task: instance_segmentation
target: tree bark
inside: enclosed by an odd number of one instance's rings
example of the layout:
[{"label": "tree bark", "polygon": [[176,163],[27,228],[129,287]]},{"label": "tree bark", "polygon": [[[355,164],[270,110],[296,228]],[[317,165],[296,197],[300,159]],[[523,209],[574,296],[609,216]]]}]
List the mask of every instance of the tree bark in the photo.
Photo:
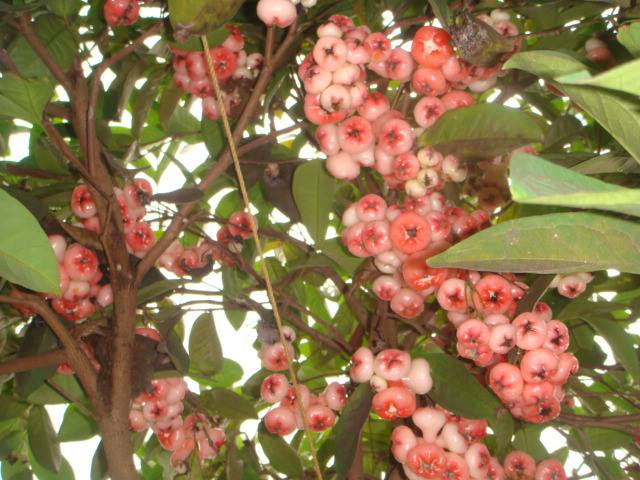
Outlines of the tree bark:
[{"label": "tree bark", "polygon": [[135,468],[133,461],[131,439],[128,427],[128,423],[123,423],[117,419],[110,416],[103,416],[99,422],[99,426],[102,434],[103,446],[110,477],[114,480],[136,480],[140,478]]}]

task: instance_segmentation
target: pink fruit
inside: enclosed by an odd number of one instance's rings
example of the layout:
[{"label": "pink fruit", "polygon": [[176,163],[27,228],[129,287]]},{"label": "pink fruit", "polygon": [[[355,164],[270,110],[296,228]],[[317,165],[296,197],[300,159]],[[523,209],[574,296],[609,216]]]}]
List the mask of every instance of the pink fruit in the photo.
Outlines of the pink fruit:
[{"label": "pink fruit", "polygon": [[72,193],[71,200],[71,208],[74,215],[81,219],[86,219],[97,215],[97,209],[89,189],[86,185],[81,184],[75,187]]},{"label": "pink fruit", "polygon": [[293,23],[297,16],[296,8],[289,0],[259,0],[257,7],[257,15],[268,27],[275,26],[282,28],[288,27]]},{"label": "pink fruit", "polygon": [[427,96],[419,100],[416,104],[413,112],[415,121],[420,127],[427,128],[433,125],[446,110],[446,106],[439,98]]},{"label": "pink fruit", "polygon": [[370,122],[362,117],[357,116],[353,116],[341,123],[337,132],[339,145],[344,151],[350,154],[354,154],[361,153],[369,149],[373,144],[374,138]]},{"label": "pink fruit", "polygon": [[405,418],[411,416],[414,412],[416,408],[416,403],[415,394],[405,387],[393,386],[376,393],[372,400],[372,406],[377,415],[386,420],[394,420],[398,418]]},{"label": "pink fruit", "polygon": [[372,289],[378,298],[383,301],[390,301],[396,293],[400,290],[401,286],[400,281],[396,278],[390,275],[381,275],[375,279],[372,285]]},{"label": "pink fruit", "polygon": [[522,374],[519,368],[512,364],[503,362],[496,365],[489,371],[489,384],[491,388],[499,397],[505,401],[512,401],[517,399],[521,396],[524,386],[524,382]]},{"label": "pink fruit", "polygon": [[416,437],[412,430],[406,426],[402,425],[395,428],[394,429],[391,436],[391,443],[392,441],[391,452],[396,460],[401,463],[405,463],[408,453],[417,443]]},{"label": "pink fruit", "polygon": [[340,152],[336,154],[328,157],[325,165],[329,173],[333,176],[338,179],[351,180],[356,178],[360,172],[360,166],[351,156],[351,155],[345,152]]},{"label": "pink fruit", "polygon": [[273,374],[266,377],[261,384],[261,398],[268,403],[276,403],[281,401],[286,395],[289,388],[289,383],[286,377],[281,374]]},{"label": "pink fruit", "polygon": [[341,411],[345,407],[347,400],[346,390],[344,386],[336,382],[331,382],[326,388],[323,394],[327,407],[335,411]]},{"label": "pink fruit", "polygon": [[415,63],[411,55],[411,54],[400,48],[394,48],[384,63],[386,74],[390,79],[399,81],[400,82],[406,82],[410,80],[415,67]]},{"label": "pink fruit", "polygon": [[295,430],[296,424],[294,413],[291,409],[284,407],[276,407],[269,411],[264,418],[265,426],[270,433],[281,436],[287,436]]},{"label": "pink fruit", "polygon": [[512,324],[516,329],[516,345],[520,348],[526,350],[531,350],[539,348],[543,345],[547,337],[547,327],[545,322],[538,316],[534,314],[526,312],[519,315],[513,320]]},{"label": "pink fruit", "polygon": [[527,477],[531,478],[534,475],[536,467],[536,462],[531,456],[524,452],[516,450],[509,453],[505,458],[503,463],[506,475],[518,478]]},{"label": "pink fruit", "polygon": [[316,63],[322,68],[333,73],[345,64],[347,56],[347,45],[342,39],[330,36],[328,36],[319,38],[314,47],[313,52],[313,57]]},{"label": "pink fruit", "polygon": [[360,347],[353,355],[351,360],[352,366],[350,370],[350,376],[352,380],[358,383],[363,383],[368,382],[373,374],[374,368],[374,356],[370,349],[365,347]]},{"label": "pink fruit", "polygon": [[424,218],[413,212],[404,212],[391,223],[390,234],[392,243],[395,248],[406,254],[411,254],[425,249],[428,245],[431,237],[430,228],[428,224]]},{"label": "pink fruit", "polygon": [[335,422],[335,415],[331,409],[323,405],[314,405],[305,410],[305,414],[308,425],[311,431],[320,432],[330,428]]},{"label": "pink fruit", "polygon": [[374,364],[374,373],[388,381],[399,380],[408,375],[411,367],[411,359],[409,353],[396,349],[386,349],[381,352],[375,357]]},{"label": "pink fruit", "polygon": [[521,360],[520,367],[524,381],[528,383],[539,383],[550,379],[557,371],[559,363],[558,357],[552,351],[545,348],[530,350],[525,353]]},{"label": "pink fruit", "polygon": [[378,146],[387,153],[393,155],[398,155],[407,152],[412,148],[414,140],[413,132],[410,126],[406,121],[399,119],[392,119],[382,126],[378,136]]},{"label": "pink fruit", "polygon": [[463,279],[456,278],[451,278],[444,281],[438,290],[437,295],[437,299],[441,307],[448,311],[464,313],[468,309],[466,297],[466,285]]},{"label": "pink fruit", "polygon": [[407,457],[406,464],[412,472],[423,478],[441,478],[443,472],[446,464],[445,450],[433,444],[427,443],[419,443],[407,453]]},{"label": "pink fruit", "polygon": [[424,298],[413,290],[406,288],[401,288],[393,297],[391,300],[390,306],[393,312],[404,318],[413,318],[421,314],[424,309]]}]

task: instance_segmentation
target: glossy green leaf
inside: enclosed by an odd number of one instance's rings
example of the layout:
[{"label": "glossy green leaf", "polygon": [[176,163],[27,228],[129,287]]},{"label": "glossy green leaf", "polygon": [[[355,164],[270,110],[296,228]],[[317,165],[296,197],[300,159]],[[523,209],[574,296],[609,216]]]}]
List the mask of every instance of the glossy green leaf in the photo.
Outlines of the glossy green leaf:
[{"label": "glossy green leaf", "polygon": [[566,81],[561,77],[557,79],[563,83],[604,88],[628,93],[636,96],[640,95],[640,58],[620,65],[610,69],[593,77],[589,76],[585,78],[572,81]]},{"label": "glossy green leaf", "polygon": [[489,389],[481,385],[460,360],[444,353],[433,352],[418,354],[429,362],[434,383],[429,395],[436,403],[460,416],[467,418],[487,420],[496,434],[500,448],[509,443],[514,429],[514,422],[509,412],[495,396],[491,393]]},{"label": "glossy green leaf", "polygon": [[71,404],[67,408],[64,415],[62,423],[58,432],[58,439],[60,442],[81,441],[91,438],[98,434],[99,430],[95,421],[80,411],[75,405]]},{"label": "glossy green leaf", "polygon": [[303,468],[298,454],[285,440],[278,436],[272,434],[267,431],[262,422],[258,429],[258,441],[273,468],[278,471],[284,474],[291,479],[301,479],[303,476]]},{"label": "glossy green leaf", "polygon": [[[40,39],[55,63],[60,66],[63,71],[68,71],[78,51],[78,44],[76,35],[65,20],[53,14],[44,14],[37,17],[31,26]],[[53,76],[45,65],[23,36],[19,35],[8,47],[8,51],[21,76],[27,78],[38,78],[47,77],[53,82]],[[66,3],[73,4],[73,0]]]},{"label": "glossy green leaf", "polygon": [[[555,83],[558,88],[592,117],[629,151],[636,160],[640,163],[640,137],[637,133],[640,126],[640,111],[637,98],[631,95],[588,86],[574,85]],[[537,50],[517,53],[503,67],[523,70],[551,81],[587,69],[582,63],[567,54],[557,52]]]},{"label": "glossy green leaf", "polygon": [[532,424],[524,424],[522,428],[517,431],[514,436],[513,443],[514,449],[525,451],[534,458],[538,463],[550,457],[547,451],[541,440],[540,435],[547,426]]},{"label": "glossy green leaf", "polygon": [[447,0],[428,0],[432,10],[436,17],[440,22],[443,27],[446,27],[452,23],[452,14],[449,8]]},{"label": "glossy green leaf", "polygon": [[257,419],[258,416],[254,406],[244,397],[230,390],[223,388],[214,388],[214,389],[203,391],[200,396],[203,404],[211,415],[218,415],[233,420]]},{"label": "glossy green leaf", "polygon": [[471,236],[440,254],[430,258],[428,264],[434,267],[449,267],[501,272],[532,273],[567,273],[603,270],[611,268],[630,273],[640,273],[640,224],[602,215],[581,212],[552,214],[522,218],[501,223]]},{"label": "glossy green leaf", "polygon": [[632,158],[628,156],[623,156],[611,154],[604,154],[579,163],[571,167],[574,171],[587,175],[592,175],[604,173],[640,173],[640,168],[637,162]]},{"label": "glossy green leaf", "polygon": [[26,80],[7,72],[0,80],[0,115],[18,118],[28,121],[33,124],[39,124],[42,118],[42,114],[45,106],[48,102],[53,92],[53,87],[47,80]]},{"label": "glossy green leaf", "polygon": [[[594,450],[608,451],[623,447],[629,444],[633,441],[633,437],[623,432],[618,431],[605,428],[591,427],[584,427],[583,430],[584,434],[589,437],[590,445]],[[575,439],[579,440],[574,431],[572,434],[574,441],[569,443],[575,448],[580,448],[578,443]]]},{"label": "glossy green leaf", "polygon": [[636,57],[640,56],[640,21],[622,25],[618,30],[617,39],[632,55]]},{"label": "glossy green leaf", "polygon": [[74,472],[70,464],[66,458],[62,457],[59,472],[53,472],[44,467],[43,465],[39,464],[34,452],[30,451],[29,454],[30,466],[38,480],[74,480],[75,478]]},{"label": "glossy green leaf", "polygon": [[27,422],[27,430],[30,448],[37,462],[45,468],[53,472],[59,472],[61,467],[62,459],[60,448],[55,431],[52,426],[50,418],[45,408],[41,406],[34,405],[30,411]]},{"label": "glossy green leaf", "polygon": [[451,110],[442,115],[434,125],[421,134],[418,141],[419,145],[431,147],[445,154],[454,154],[463,158],[472,159],[492,158],[509,152],[521,146],[543,141],[544,131],[531,115],[519,110],[495,104],[479,104],[463,108]]},{"label": "glossy green leaf", "polygon": [[101,441],[95,451],[92,460],[91,465],[90,476],[91,480],[103,480],[107,478],[108,474],[108,468],[106,459],[106,455],[104,449],[103,442]]},{"label": "glossy green leaf", "polygon": [[27,403],[20,402],[13,399],[8,396],[4,395],[0,395],[0,422],[22,416],[28,407]]},{"label": "glossy green leaf", "polygon": [[296,169],[293,180],[293,195],[304,224],[312,238],[317,242],[323,242],[329,222],[329,215],[332,209],[334,192],[336,187],[336,179],[327,173],[323,160],[312,160],[301,165]]},{"label": "glossy green leaf", "polygon": [[628,324],[613,320],[610,315],[606,317],[584,315],[583,320],[590,324],[598,334],[604,338],[611,348],[616,359],[627,371],[634,379],[636,383],[640,383],[640,360],[637,352],[634,346],[635,341],[634,337],[629,334],[624,330]]},{"label": "glossy green leaf", "polygon": [[345,480],[354,460],[358,444],[364,424],[369,417],[373,392],[368,384],[360,384],[350,396],[346,405],[340,416],[338,421],[334,429],[335,433],[335,442],[336,446],[335,450],[336,480]]},{"label": "glossy green leaf", "polygon": [[0,473],[0,477],[4,480],[32,480],[33,478],[32,472],[30,470],[28,465],[20,462],[11,463],[5,460],[2,464]]},{"label": "glossy green leaf", "polygon": [[18,201],[0,188],[0,206],[3,216],[3,233],[0,237],[0,275],[10,281],[38,292],[46,292],[59,294],[59,274],[56,257],[46,235],[33,215]]},{"label": "glossy green leaf", "polygon": [[[47,384],[41,384],[41,386],[28,395],[26,399],[30,402],[38,405],[61,404],[68,403],[68,400],[62,396],[54,389]],[[86,397],[75,376],[71,375],[66,375],[56,374],[48,380],[68,392],[73,397],[81,400]]]},{"label": "glossy green leaf", "polygon": [[[58,342],[56,337],[46,324],[32,321],[27,328],[18,352],[18,357],[27,357],[35,354],[47,352],[56,349]],[[55,366],[51,365],[22,372],[15,373],[15,390],[18,395],[25,397],[29,396],[34,392],[43,387],[44,382],[54,374],[55,370]]]},{"label": "glossy green leaf", "polygon": [[640,190],[625,188],[583,175],[535,156],[526,154],[519,154],[513,157],[510,164],[510,188],[513,200],[520,203],[563,206],[584,209],[594,209],[607,210],[640,217]]},{"label": "glossy green leaf", "polygon": [[83,4],[82,0],[48,0],[46,3],[47,8],[53,13],[67,20],[72,18],[77,15],[80,9]]},{"label": "glossy green leaf", "polygon": [[193,326],[190,333],[189,340],[190,367],[199,372],[206,375],[212,375],[220,371],[223,366],[223,360],[222,349],[215,325],[213,315],[209,313],[205,313],[198,317]]}]

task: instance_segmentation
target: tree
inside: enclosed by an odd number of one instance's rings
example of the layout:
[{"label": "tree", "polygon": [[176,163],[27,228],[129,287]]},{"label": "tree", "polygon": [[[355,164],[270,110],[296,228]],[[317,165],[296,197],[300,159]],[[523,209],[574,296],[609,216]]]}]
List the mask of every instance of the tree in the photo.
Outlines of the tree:
[{"label": "tree", "polygon": [[[561,465],[573,451],[584,463],[565,473],[570,478],[638,478],[639,381],[637,298],[640,290],[638,180],[640,109],[640,12],[635,2],[363,1],[254,1],[3,0],[0,48],[0,148],[2,152],[0,203],[5,221],[0,245],[0,455],[2,478],[74,478],[69,461],[60,455],[60,442],[102,437],[93,459],[92,478],[466,478],[504,478],[564,478]],[[250,314],[257,318],[257,343],[242,345],[247,355],[260,356],[263,367],[242,384],[242,366],[224,357],[216,323],[226,321],[238,329]],[[540,435],[549,426],[566,439],[567,445],[549,453]],[[67,404],[61,429],[55,432],[45,405]],[[186,184],[172,191],[156,191],[173,171],[182,173]],[[203,144],[209,156],[195,161],[188,151]],[[12,150],[22,140],[29,154],[17,161]],[[184,315],[203,312],[185,333]],[[244,420],[261,418],[258,432],[247,430]],[[189,391],[183,377],[200,384],[200,392]]]}]

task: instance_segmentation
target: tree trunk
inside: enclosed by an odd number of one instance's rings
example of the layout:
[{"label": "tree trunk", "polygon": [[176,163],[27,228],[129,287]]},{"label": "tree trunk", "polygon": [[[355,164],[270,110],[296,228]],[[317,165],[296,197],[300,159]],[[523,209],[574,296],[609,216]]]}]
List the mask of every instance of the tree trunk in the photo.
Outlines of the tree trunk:
[{"label": "tree trunk", "polygon": [[135,468],[133,461],[133,456],[130,432],[127,424],[122,424],[109,416],[105,416],[99,421],[99,426],[102,433],[103,445],[109,473],[112,480],[136,480],[140,478]]}]

